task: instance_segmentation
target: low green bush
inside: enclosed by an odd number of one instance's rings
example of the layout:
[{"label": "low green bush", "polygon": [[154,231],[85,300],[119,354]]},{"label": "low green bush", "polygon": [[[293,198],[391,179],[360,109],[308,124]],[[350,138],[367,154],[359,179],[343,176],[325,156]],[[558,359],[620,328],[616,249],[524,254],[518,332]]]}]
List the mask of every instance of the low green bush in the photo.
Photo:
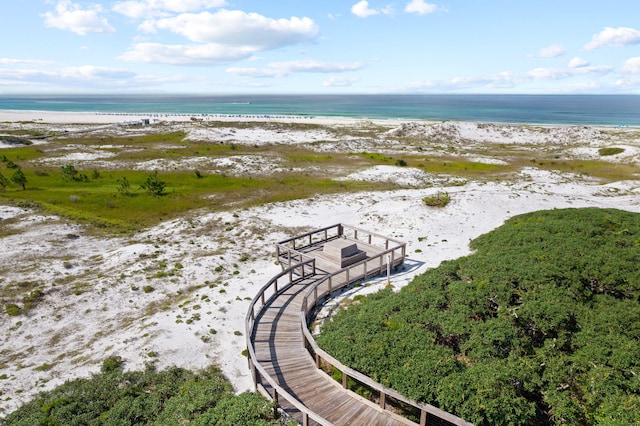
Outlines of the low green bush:
[{"label": "low green bush", "polygon": [[283,424],[283,420],[276,417],[273,403],[254,393],[245,393],[235,396],[231,385],[216,367],[210,367],[202,371],[194,372],[175,367],[157,372],[150,363],[145,371],[122,372],[119,357],[109,357],[103,364],[103,372],[88,379],[78,379],[70,381],[51,391],[41,393],[32,400],[0,420],[0,424],[15,426],[54,425],[102,425],[107,426],[134,425],[152,426],[189,424],[193,425],[266,426]]},{"label": "low green bush", "polygon": [[434,404],[477,425],[587,424],[591,425],[640,424],[640,387],[637,379],[640,362],[640,214],[617,210],[589,208],[542,211],[514,217],[499,228],[471,242],[472,255],[443,263],[437,268],[430,270],[396,293],[388,289],[367,297],[339,312],[323,326],[317,343],[343,363],[414,400]]},{"label": "low green bush", "polygon": [[423,199],[424,204],[431,207],[444,207],[450,203],[451,198],[448,192],[439,192],[438,193],[424,198]]},{"label": "low green bush", "polygon": [[598,152],[600,156],[607,156],[616,155],[621,153],[624,152],[624,148],[610,147],[606,147],[608,148],[599,148]]}]

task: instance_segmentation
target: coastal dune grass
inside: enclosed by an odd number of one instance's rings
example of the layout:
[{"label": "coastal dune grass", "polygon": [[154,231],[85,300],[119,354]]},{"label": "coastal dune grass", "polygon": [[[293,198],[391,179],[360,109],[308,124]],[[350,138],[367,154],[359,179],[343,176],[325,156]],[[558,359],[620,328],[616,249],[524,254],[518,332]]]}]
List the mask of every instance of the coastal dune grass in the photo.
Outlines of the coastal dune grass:
[{"label": "coastal dune grass", "polygon": [[[49,212],[115,232],[138,230],[181,215],[193,210],[205,207],[214,210],[223,210],[230,207],[241,208],[271,202],[292,200],[322,194],[359,191],[373,189],[374,184],[363,182],[343,182],[330,179],[288,173],[259,177],[234,177],[217,174],[208,174],[199,178],[191,171],[158,174],[158,179],[166,183],[165,193],[159,196],[149,194],[140,187],[150,173],[141,171],[103,171],[98,179],[89,178],[86,182],[62,181],[60,171],[53,170],[37,173],[33,170],[25,169],[28,179],[27,190],[22,190],[15,186],[0,194],[0,198],[19,204],[23,203],[36,204]],[[118,190],[123,177],[130,183],[130,194],[123,194]],[[393,184],[384,184],[385,189],[395,188]],[[90,174],[89,171],[80,170],[80,174]]]},{"label": "coastal dune grass", "polygon": [[[469,152],[448,153],[441,155],[418,155],[411,153],[377,151],[369,152],[320,152],[315,149],[317,142],[306,145],[277,144],[255,145],[189,140],[186,132],[154,127],[143,134],[129,136],[93,135],[56,132],[44,145],[13,147],[0,151],[0,172],[8,180],[14,172],[8,164],[18,165],[28,179],[25,191],[11,182],[0,194],[0,199],[13,204],[39,206],[46,211],[114,232],[137,230],[203,208],[216,211],[253,206],[271,202],[307,198],[315,195],[373,190],[385,190],[401,188],[400,184],[339,180],[334,179],[377,165],[386,165],[420,169],[428,174],[482,181],[512,179],[518,171],[528,167],[565,172],[594,177],[606,181],[638,179],[638,169],[633,165],[594,160],[563,160],[552,158],[558,153],[526,150],[504,150],[499,146],[488,145],[488,151],[480,153],[471,148]],[[86,181],[63,180],[61,167],[49,164],[64,165],[63,157],[73,152],[88,153],[110,152],[115,156],[99,160],[99,169],[82,169],[83,163],[68,162],[65,166],[74,165],[79,175],[87,175]],[[148,195],[141,187],[151,172],[134,170],[143,161],[167,160],[175,170],[159,171],[158,179],[167,184],[161,196]],[[194,158],[215,160],[225,158],[237,158],[241,164],[247,156],[261,158],[255,167],[246,162],[244,171],[209,170],[210,166],[187,168],[187,161]],[[313,124],[297,125],[278,123],[205,123],[203,127],[263,127],[272,130],[324,130],[332,134],[344,134],[346,130],[338,130]],[[501,158],[504,165],[466,159],[463,154],[472,153]],[[381,131],[373,126],[351,128],[348,133]],[[121,185],[124,178],[131,184],[128,193],[123,193]],[[269,162],[275,166],[269,171]]]}]

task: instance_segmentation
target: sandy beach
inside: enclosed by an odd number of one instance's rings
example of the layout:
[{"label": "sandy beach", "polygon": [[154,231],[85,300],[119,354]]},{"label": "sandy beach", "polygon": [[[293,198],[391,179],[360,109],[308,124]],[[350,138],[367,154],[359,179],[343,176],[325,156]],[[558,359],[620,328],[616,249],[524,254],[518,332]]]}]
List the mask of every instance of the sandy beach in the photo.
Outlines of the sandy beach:
[{"label": "sandy beach", "polygon": [[[506,180],[461,180],[454,177],[426,173],[417,168],[382,165],[346,172],[335,179],[399,183],[404,189],[329,195],[223,211],[200,210],[131,235],[119,237],[97,237],[68,219],[9,204],[0,204],[0,265],[4,265],[0,286],[19,289],[20,283],[39,282],[45,286],[45,299],[27,315],[0,315],[0,389],[0,414],[12,411],[40,391],[52,388],[68,380],[99,372],[101,360],[112,354],[124,358],[127,369],[140,369],[150,362],[160,368],[175,365],[195,370],[217,362],[238,393],[252,388],[245,356],[244,318],[251,298],[281,267],[275,263],[274,243],[302,231],[343,222],[408,242],[406,269],[392,276],[391,285],[400,289],[415,276],[445,260],[469,254],[469,241],[501,225],[506,219],[519,214],[544,209],[589,207],[612,208],[640,212],[640,168],[634,179],[605,182],[589,176],[542,169],[531,163]],[[337,118],[196,117],[207,121],[309,123],[332,127],[312,129],[205,127],[188,115],[178,116],[0,111],[0,133],[22,129],[46,129],[91,135],[110,134],[125,135],[181,129],[189,140],[256,145],[300,145],[321,153],[343,152],[417,153],[446,152],[486,164],[500,164],[506,160],[496,154],[501,147],[559,156],[558,161],[573,159],[596,159],[614,164],[640,165],[640,129],[613,129],[584,126],[528,126],[470,123],[435,123]],[[187,159],[135,163],[142,171],[184,167],[226,171],[233,174],[266,173],[278,166],[278,160],[244,156],[214,159],[195,156]],[[74,146],[44,161],[56,167],[71,161],[84,169],[119,166],[105,147]],[[449,192],[453,201],[444,208],[427,207],[421,199],[441,191]],[[377,134],[343,137],[332,128],[356,129],[374,124]],[[353,291],[372,292],[382,287],[386,279],[378,278]],[[599,154],[600,147],[623,147],[623,153],[604,157]],[[159,261],[174,273],[163,277],[152,277]],[[130,124],[148,118],[149,126]],[[47,140],[36,140],[32,143],[46,145]],[[143,292],[145,284],[154,288]],[[412,142],[401,142],[400,136]]]}]

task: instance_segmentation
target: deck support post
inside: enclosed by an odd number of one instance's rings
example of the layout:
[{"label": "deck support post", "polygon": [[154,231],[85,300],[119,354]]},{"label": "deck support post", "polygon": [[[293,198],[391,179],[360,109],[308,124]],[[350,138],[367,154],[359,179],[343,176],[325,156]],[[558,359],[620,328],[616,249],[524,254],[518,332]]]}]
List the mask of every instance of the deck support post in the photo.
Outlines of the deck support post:
[{"label": "deck support post", "polygon": [[379,405],[384,411],[386,404],[386,395],[384,392],[380,392],[380,396]]}]

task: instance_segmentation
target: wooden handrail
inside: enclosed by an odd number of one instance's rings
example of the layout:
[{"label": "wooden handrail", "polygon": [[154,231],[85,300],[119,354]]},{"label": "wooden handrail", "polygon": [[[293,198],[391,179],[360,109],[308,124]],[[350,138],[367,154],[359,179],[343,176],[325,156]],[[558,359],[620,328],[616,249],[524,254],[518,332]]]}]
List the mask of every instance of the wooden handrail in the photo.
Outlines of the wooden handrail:
[{"label": "wooden handrail", "polygon": [[[306,278],[305,266],[312,265],[312,273],[309,275],[315,275],[315,259],[311,259],[297,264],[284,270],[275,276],[266,284],[262,287],[258,293],[252,300],[247,314],[245,318],[245,328],[247,343],[247,357],[254,384],[257,391],[258,379],[258,373],[261,379],[265,379],[275,391],[275,395],[270,397],[277,401],[279,397],[284,399],[302,413],[303,417],[303,426],[307,426],[310,419],[324,426],[335,426],[321,416],[309,409],[283,388],[275,381],[259,363],[253,362],[256,358],[255,350],[252,340],[256,316],[255,311],[255,306],[259,300],[264,307],[273,298],[293,284]],[[288,281],[285,285],[278,288],[278,279],[283,277],[288,277]],[[293,278],[295,270],[302,267],[302,274],[294,280]],[[272,286],[274,292],[269,298],[265,300],[265,295]]]},{"label": "wooden handrail", "polygon": [[[395,247],[369,259],[366,259],[320,279],[310,286],[302,301],[300,314],[301,328],[304,338],[304,344],[306,351],[310,345],[313,352],[311,355],[314,359],[316,367],[320,369],[321,359],[339,370],[342,374],[342,386],[346,388],[348,378],[352,378],[378,392],[380,396],[379,404],[382,409],[386,409],[386,400],[387,396],[420,410],[420,425],[425,426],[428,413],[455,425],[466,426],[474,425],[454,415],[429,404],[417,402],[405,397],[396,391],[386,387],[367,376],[345,365],[320,348],[315,341],[308,327],[310,321],[309,314],[327,294],[330,294],[338,289],[346,287],[362,277],[352,277],[337,287],[329,286],[327,292],[318,295],[317,288],[335,275],[346,272],[368,261],[380,258],[401,248],[404,254],[405,243],[400,243],[403,247]],[[309,299],[313,294],[313,302],[309,305]]]},{"label": "wooden handrail", "polygon": [[[337,224],[309,232],[277,243],[276,247],[278,261],[285,252],[287,256],[287,267],[264,285],[252,300],[245,321],[247,341],[247,358],[256,390],[260,381],[265,380],[274,391],[273,397],[262,387],[267,394],[277,402],[279,398],[283,398],[303,415],[303,426],[307,426],[310,419],[321,425],[333,426],[333,424],[308,408],[278,384],[256,360],[255,350],[252,339],[255,331],[256,307],[260,301],[260,308],[264,307],[290,286],[316,274],[315,258],[298,250],[302,248],[338,237],[347,237],[345,231],[353,235],[348,238],[382,248],[383,252],[348,266],[336,272],[324,276],[310,285],[303,299],[300,314],[301,331],[305,350],[311,350],[317,368],[324,361],[339,370],[343,376],[343,388],[347,389],[347,379],[352,378],[380,394],[379,407],[385,411],[387,397],[418,409],[421,413],[420,424],[425,426],[428,413],[455,425],[471,426],[472,424],[429,404],[415,402],[403,396],[393,389],[387,388],[363,374],[344,365],[320,348],[317,344],[308,328],[310,314],[326,296],[359,280],[383,273],[386,267],[397,267],[403,264],[406,253],[406,243],[349,225]],[[335,288],[332,280],[339,274],[346,274],[346,279]],[[318,288],[327,282],[328,287],[324,292],[318,292]],[[296,242],[303,239],[309,244],[296,247]],[[313,236],[321,233],[321,239],[314,241]],[[374,243],[373,238],[381,239],[383,243]],[[278,285],[281,278],[286,278],[286,283]],[[355,272],[356,268],[361,268],[363,272]],[[312,302],[309,306],[309,299],[313,293]],[[329,232],[336,228],[336,233]],[[310,266],[311,272],[306,274]],[[292,259],[298,262],[293,264]]]}]

